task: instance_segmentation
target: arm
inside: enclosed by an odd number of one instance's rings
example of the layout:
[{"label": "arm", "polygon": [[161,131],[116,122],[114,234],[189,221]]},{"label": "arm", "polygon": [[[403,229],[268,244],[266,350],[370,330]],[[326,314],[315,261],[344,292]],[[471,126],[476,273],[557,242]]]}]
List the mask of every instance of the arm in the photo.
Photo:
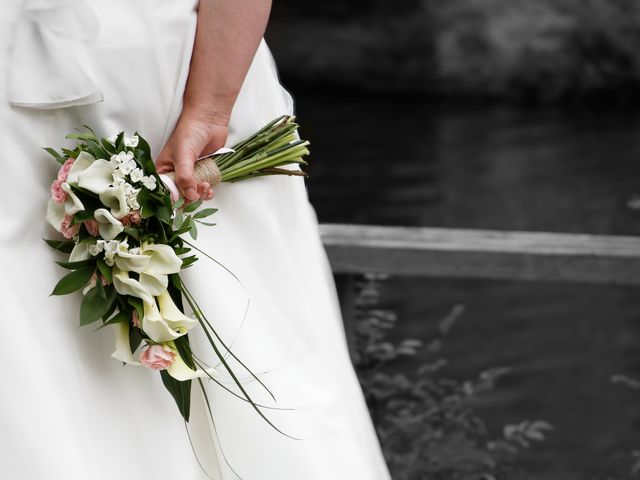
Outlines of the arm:
[{"label": "arm", "polygon": [[192,201],[198,198],[207,199],[214,195],[208,183],[196,184],[193,178],[193,165],[201,154],[212,152],[223,146],[227,137],[227,128],[233,106],[265,30],[271,6],[271,0],[200,0],[196,37],[184,99],[183,110],[173,133],[157,160],[158,172],[163,173],[175,169],[177,184],[187,200]]}]

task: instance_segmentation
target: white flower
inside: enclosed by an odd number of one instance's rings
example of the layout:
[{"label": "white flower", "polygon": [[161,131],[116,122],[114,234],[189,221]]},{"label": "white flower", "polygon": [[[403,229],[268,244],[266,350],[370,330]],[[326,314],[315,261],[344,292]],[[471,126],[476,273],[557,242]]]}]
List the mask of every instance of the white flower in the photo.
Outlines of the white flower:
[{"label": "white flower", "polygon": [[[127,147],[132,147],[134,148],[138,146],[139,142],[139,136],[135,135],[131,137],[123,136],[124,144]],[[107,138],[108,142],[115,146],[116,141],[119,134],[115,134]]]},{"label": "white flower", "polygon": [[119,219],[125,216],[129,213],[129,208],[127,200],[128,197],[127,192],[127,187],[132,187],[128,184],[124,183],[116,186],[106,188],[99,196],[100,200],[105,207],[108,207],[112,216]]},{"label": "white flower", "polygon": [[115,324],[115,337],[116,349],[111,357],[126,363],[133,365],[140,365],[140,363],[135,360],[131,351],[129,336],[129,332],[130,328],[129,323],[123,323]]},{"label": "white flower", "polygon": [[[114,278],[114,286],[117,292],[123,295],[130,295],[141,299],[147,303],[152,303],[154,297],[159,295],[166,290],[168,283],[167,275],[179,272],[182,264],[181,260],[170,246],[161,244],[143,244],[138,251],[119,251],[115,257]],[[140,275],[137,280],[129,277],[129,272],[134,272]]]},{"label": "white flower", "polygon": [[157,185],[156,178],[152,176],[146,176],[141,179],[141,181],[146,188],[152,191],[155,190]]},{"label": "white flower", "polygon": [[89,254],[92,256],[96,256],[100,254],[100,253],[104,251],[106,242],[103,240],[96,240],[98,241],[94,244],[89,246]]},{"label": "white flower", "polygon": [[132,160],[133,160],[134,156],[133,152],[129,152],[123,151],[110,157],[110,161],[111,165],[116,168],[123,164],[127,163]]},{"label": "white flower", "polygon": [[185,334],[197,324],[196,320],[190,318],[183,314],[176,306],[166,289],[150,303],[144,303],[144,316],[142,320],[142,329],[154,342],[163,343],[173,340]]},{"label": "white flower", "polygon": [[[133,154],[131,154],[131,158],[128,158],[123,162],[119,165],[119,170],[123,172],[123,173],[127,175],[131,173],[136,167],[137,169],[137,164],[135,160],[133,158]],[[132,152],[127,152],[128,155]]]},{"label": "white flower", "polygon": [[101,237],[106,240],[112,240],[124,230],[124,227],[121,222],[112,215],[108,210],[102,208],[96,210],[94,213],[94,217],[99,225],[99,232]]},{"label": "white flower", "polygon": [[135,169],[131,171],[130,176],[131,181],[135,183],[139,182],[143,179],[144,175],[144,174],[143,170],[139,168],[135,168]]},{"label": "white flower", "polygon": [[135,135],[131,137],[124,137],[124,143],[126,147],[132,147],[134,148],[138,146],[139,142],[139,136]]},{"label": "white flower", "polygon": [[90,244],[91,240],[85,240],[80,242],[76,243],[71,253],[69,258],[69,262],[75,262],[87,260],[90,258]]},{"label": "white flower", "polygon": [[125,180],[126,175],[125,174],[121,169],[117,168],[113,173],[113,185],[116,186],[120,185],[126,182],[126,178]]},{"label": "white flower", "polygon": [[78,186],[99,195],[111,186],[113,182],[113,175],[115,168],[111,163],[103,159],[97,159],[85,169],[77,174]]}]

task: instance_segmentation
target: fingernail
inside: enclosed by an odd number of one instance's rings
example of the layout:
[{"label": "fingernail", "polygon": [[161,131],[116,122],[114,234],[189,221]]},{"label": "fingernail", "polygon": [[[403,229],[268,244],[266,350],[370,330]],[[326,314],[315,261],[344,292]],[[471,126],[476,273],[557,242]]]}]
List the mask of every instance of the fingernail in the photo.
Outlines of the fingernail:
[{"label": "fingernail", "polygon": [[191,201],[195,200],[198,196],[198,195],[195,189],[191,188],[190,188],[186,191],[185,196],[185,198],[190,201]]}]

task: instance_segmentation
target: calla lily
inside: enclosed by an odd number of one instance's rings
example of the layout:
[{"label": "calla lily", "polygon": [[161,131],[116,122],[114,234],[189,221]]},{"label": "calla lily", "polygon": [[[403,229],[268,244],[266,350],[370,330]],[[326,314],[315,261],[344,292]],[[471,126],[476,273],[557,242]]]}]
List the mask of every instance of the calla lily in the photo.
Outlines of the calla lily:
[{"label": "calla lily", "polygon": [[64,192],[67,193],[67,199],[65,202],[65,213],[69,215],[73,215],[78,212],[83,211],[85,208],[80,199],[76,196],[71,187],[67,182],[62,183],[61,187]]},{"label": "calla lily", "polygon": [[130,327],[128,323],[119,323],[115,325],[115,337],[116,349],[111,357],[126,363],[133,365],[141,365],[134,357],[131,351],[129,336]]},{"label": "calla lily", "polygon": [[99,195],[100,200],[103,204],[111,209],[111,213],[114,217],[119,218],[126,216],[129,212],[124,184],[117,185],[119,186],[108,187],[101,193]]},{"label": "calla lily", "polygon": [[186,333],[197,325],[197,320],[188,317],[178,309],[168,291],[165,291],[157,297],[157,300],[160,313],[162,317],[173,330],[184,334]]},{"label": "calla lily", "polygon": [[77,175],[79,187],[100,195],[108,189],[113,182],[113,176],[114,168],[107,160],[99,159],[89,165],[85,170],[78,173]]},{"label": "calla lily", "polygon": [[[158,296],[165,292],[168,284],[167,275],[179,272],[182,264],[181,260],[170,246],[159,244],[146,244],[142,243],[138,253],[131,251],[118,251],[115,256],[115,273],[117,270],[117,284],[114,279],[114,285],[118,293],[131,295],[141,299],[146,303],[152,303],[151,298]],[[130,278],[128,272],[134,272],[139,274],[139,280]]]},{"label": "calla lily", "polygon": [[94,213],[94,218],[98,223],[100,236],[106,240],[112,240],[124,230],[124,225],[107,210],[102,208],[96,210]]},{"label": "calla lily", "polygon": [[156,299],[149,303],[144,303],[144,316],[142,320],[142,329],[154,342],[163,343],[173,340],[185,334],[197,324],[196,320],[190,318],[183,314],[175,305],[168,292],[165,289]]},{"label": "calla lily", "polygon": [[168,283],[168,279],[166,276],[154,277],[141,272],[138,280],[129,277],[129,272],[121,270],[116,266],[113,267],[113,285],[117,292],[122,295],[129,295],[141,299],[145,304],[155,302],[154,297],[166,290]]},{"label": "calla lily", "polygon": [[167,369],[167,373],[178,381],[183,381],[192,380],[198,378],[212,377],[214,378],[219,377],[219,372],[214,368],[209,368],[205,370],[200,369],[194,370],[192,369],[186,364],[177,351],[174,342],[168,342],[167,344],[176,354],[174,362]]},{"label": "calla lily", "polygon": [[49,200],[47,205],[46,220],[56,231],[61,232],[61,226],[65,213],[65,208],[64,204],[57,203],[52,200]]},{"label": "calla lily", "polygon": [[141,252],[151,257],[150,263],[144,271],[151,275],[166,275],[180,272],[182,265],[182,260],[176,255],[174,250],[170,246],[162,244],[143,244],[141,248]]},{"label": "calla lily", "polygon": [[91,164],[95,162],[95,157],[88,153],[83,151],[78,156],[74,162],[68,174],[66,181],[68,183],[78,185],[78,175],[87,169]]},{"label": "calla lily", "polygon": [[89,252],[89,245],[95,243],[95,241],[81,241],[76,244],[70,254],[69,262],[77,262],[87,260],[92,257]]}]

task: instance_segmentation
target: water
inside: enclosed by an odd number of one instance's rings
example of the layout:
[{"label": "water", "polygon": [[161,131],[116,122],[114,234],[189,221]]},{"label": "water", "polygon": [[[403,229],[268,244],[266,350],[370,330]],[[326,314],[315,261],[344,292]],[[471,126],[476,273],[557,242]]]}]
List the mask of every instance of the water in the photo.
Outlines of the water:
[{"label": "water", "polygon": [[[308,187],[321,222],[331,222],[640,235],[640,214],[627,203],[640,189],[640,114],[620,111],[558,110],[531,111],[500,107],[443,106],[410,97],[295,90],[304,135],[313,141],[313,164]],[[513,372],[499,381],[496,392],[483,397],[477,408],[497,436],[502,425],[526,419],[545,419],[557,427],[548,441],[523,455],[518,463],[532,473],[532,478],[565,480],[605,478],[629,470],[632,450],[640,449],[640,393],[609,382],[612,375],[622,373],[640,378],[640,293],[636,288],[465,280],[394,278],[387,283],[383,303],[397,310],[402,320],[399,337],[427,338],[439,320],[456,304],[466,305],[466,312],[448,340],[444,355],[451,361],[447,373],[464,379],[490,367],[509,366]]]}]

